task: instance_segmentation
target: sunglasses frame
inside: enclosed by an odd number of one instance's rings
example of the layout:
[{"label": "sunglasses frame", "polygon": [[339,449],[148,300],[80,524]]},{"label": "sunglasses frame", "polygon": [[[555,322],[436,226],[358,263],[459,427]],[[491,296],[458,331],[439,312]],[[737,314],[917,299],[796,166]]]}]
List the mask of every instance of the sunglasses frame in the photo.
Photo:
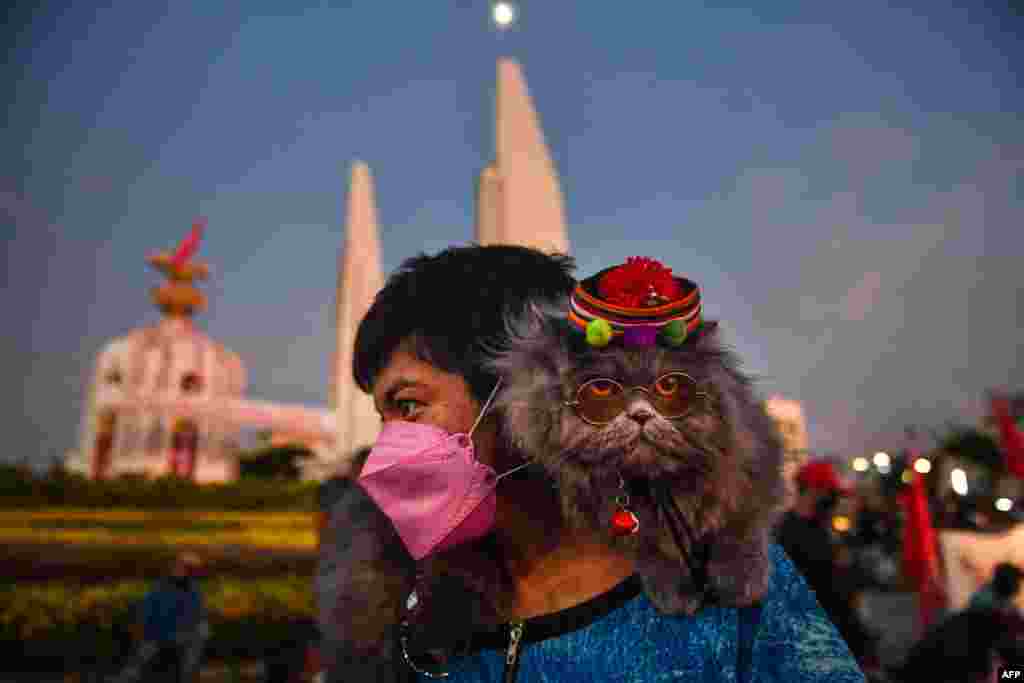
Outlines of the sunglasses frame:
[{"label": "sunglasses frame", "polygon": [[[648,386],[636,386],[628,388],[616,380],[605,377],[595,377],[580,384],[575,393],[575,400],[563,402],[564,406],[573,408],[579,418],[592,426],[604,426],[609,424],[625,411],[627,405],[611,419],[603,422],[598,422],[590,419],[584,415],[580,408],[581,404],[580,395],[584,388],[595,382],[602,381],[609,382],[620,388],[624,397],[635,391],[641,391],[652,397],[651,388],[667,377],[674,376],[681,376],[691,383],[692,387],[696,390],[693,394],[694,399],[701,398],[707,407],[709,398],[708,394],[700,389],[700,384],[690,375],[681,371],[672,371],[659,376]],[[662,415],[665,419],[674,420],[684,419],[694,413],[695,399],[690,404],[685,412],[678,416],[670,417]]]}]

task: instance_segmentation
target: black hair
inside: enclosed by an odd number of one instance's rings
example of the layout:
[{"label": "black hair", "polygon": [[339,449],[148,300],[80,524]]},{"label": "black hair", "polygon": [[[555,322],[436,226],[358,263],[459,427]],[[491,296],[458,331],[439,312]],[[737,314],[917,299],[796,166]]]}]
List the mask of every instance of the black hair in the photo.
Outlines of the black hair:
[{"label": "black hair", "polygon": [[531,304],[543,305],[567,296],[576,284],[573,277],[574,259],[565,255],[548,255],[532,248],[508,245],[450,247],[434,256],[422,254],[406,260],[389,278],[360,324],[356,335],[353,362],[353,376],[358,386],[368,393],[399,343],[409,341],[417,358],[465,379],[474,397],[481,402],[491,393],[497,377],[483,366],[490,354],[505,347],[508,336],[506,319],[524,314]]},{"label": "black hair", "polygon": [[1000,563],[995,568],[992,581],[992,587],[993,591],[997,596],[1008,599],[1013,597],[1019,590],[1022,579],[1024,579],[1024,572],[1012,564],[1008,563]]}]

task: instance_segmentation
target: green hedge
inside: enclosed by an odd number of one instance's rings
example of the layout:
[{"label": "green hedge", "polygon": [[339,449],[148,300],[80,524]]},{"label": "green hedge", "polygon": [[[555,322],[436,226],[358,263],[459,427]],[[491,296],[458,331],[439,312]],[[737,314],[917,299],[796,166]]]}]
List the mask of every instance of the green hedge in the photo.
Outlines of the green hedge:
[{"label": "green hedge", "polygon": [[[153,582],[129,580],[101,585],[85,586],[70,582],[19,583],[0,587],[0,653],[8,664],[28,670],[85,667],[115,661],[133,650],[132,626],[138,622],[138,607]],[[315,611],[310,576],[292,575],[283,577],[242,580],[226,577],[212,578],[202,582],[202,591],[210,614],[211,638],[207,648],[208,657],[225,659],[243,659],[258,658],[286,647],[301,645],[312,638]]]},{"label": "green hedge", "polygon": [[127,507],[151,509],[198,508],[213,510],[255,511],[264,510],[315,511],[318,483],[251,479],[222,484],[198,484],[173,477],[154,479],[131,477],[101,481],[92,481],[78,474],[56,471],[40,476],[18,466],[0,465],[0,508],[32,509],[53,506],[92,508]]}]

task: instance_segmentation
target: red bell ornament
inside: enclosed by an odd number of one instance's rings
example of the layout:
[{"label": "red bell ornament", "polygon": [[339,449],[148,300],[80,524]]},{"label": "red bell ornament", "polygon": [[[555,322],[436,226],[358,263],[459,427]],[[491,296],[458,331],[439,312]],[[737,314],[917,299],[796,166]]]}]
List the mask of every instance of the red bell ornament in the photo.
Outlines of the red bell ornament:
[{"label": "red bell ornament", "polygon": [[633,512],[625,509],[621,509],[613,515],[611,523],[612,529],[615,534],[619,536],[631,535],[638,532],[640,525],[639,520]]}]

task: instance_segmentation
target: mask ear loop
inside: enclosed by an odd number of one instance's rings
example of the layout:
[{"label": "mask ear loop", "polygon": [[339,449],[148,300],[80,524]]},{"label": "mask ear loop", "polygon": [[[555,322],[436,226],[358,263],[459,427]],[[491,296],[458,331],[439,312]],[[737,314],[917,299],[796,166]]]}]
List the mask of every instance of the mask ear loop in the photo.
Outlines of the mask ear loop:
[{"label": "mask ear loop", "polygon": [[501,385],[501,378],[498,378],[497,382],[483,405],[479,414],[467,435],[471,437],[473,433],[482,420],[496,395],[498,390]]},{"label": "mask ear loop", "polygon": [[[493,401],[501,384],[501,378],[498,379],[490,394],[482,407],[479,415],[469,431],[468,436],[471,437],[476,428],[482,420]],[[533,460],[528,460],[499,475],[495,478],[495,482],[499,481],[503,478],[512,474],[528,466],[533,464]]]}]

